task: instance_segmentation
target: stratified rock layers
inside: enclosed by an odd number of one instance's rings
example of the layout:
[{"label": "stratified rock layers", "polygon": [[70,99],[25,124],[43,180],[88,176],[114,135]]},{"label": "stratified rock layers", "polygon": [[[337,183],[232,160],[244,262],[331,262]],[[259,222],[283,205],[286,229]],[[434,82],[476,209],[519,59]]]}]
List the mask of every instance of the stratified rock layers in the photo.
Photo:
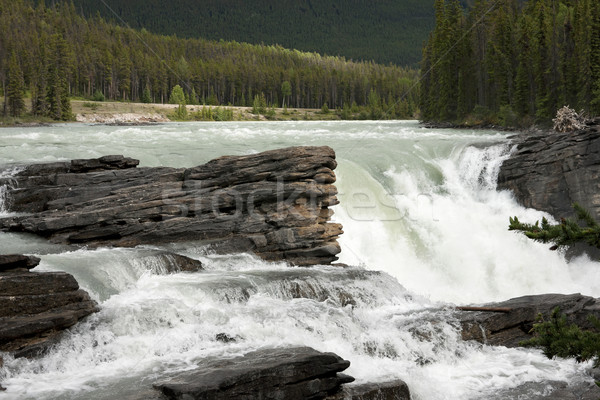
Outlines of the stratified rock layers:
[{"label": "stratified rock layers", "polygon": [[562,133],[524,134],[517,138],[517,152],[502,164],[498,179],[498,188],[511,190],[519,202],[525,206],[548,212],[558,219],[575,215],[571,205],[576,201],[587,209],[596,217],[600,217],[600,121],[596,120],[584,130],[568,134]]},{"label": "stratified rock layers", "polygon": [[35,267],[39,262],[38,258],[19,255],[0,255],[0,351],[10,351],[17,357],[26,356],[34,356],[44,351],[47,347],[55,342],[61,331],[76,324],[79,320],[98,310],[96,304],[85,291],[79,289],[79,285],[72,275],[62,272],[33,272],[29,270]]},{"label": "stratified rock layers", "polygon": [[328,264],[336,260],[340,249],[337,239],[342,232],[341,225],[329,222],[332,212],[329,207],[337,204],[334,169],[337,165],[334,151],[328,147],[293,147],[244,156],[225,156],[190,169],[160,168],[136,168],[138,161],[120,156],[108,156],[98,159],[31,165],[9,179],[0,180],[0,186],[8,185],[9,210],[32,215],[0,219],[0,229],[38,234],[58,243],[78,243],[94,246],[104,245],[129,246],[195,240],[210,242],[216,252],[227,253],[251,251],[267,260],[286,261],[296,265]]}]

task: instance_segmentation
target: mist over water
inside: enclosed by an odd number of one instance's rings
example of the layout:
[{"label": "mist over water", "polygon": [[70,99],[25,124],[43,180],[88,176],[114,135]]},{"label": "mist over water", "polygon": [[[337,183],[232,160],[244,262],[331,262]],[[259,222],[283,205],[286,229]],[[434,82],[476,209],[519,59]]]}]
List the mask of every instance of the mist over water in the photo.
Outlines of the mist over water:
[{"label": "mist over water", "polygon": [[[546,214],[519,206],[508,192],[496,192],[496,177],[501,163],[513,149],[507,134],[490,131],[425,130],[413,122],[387,122],[190,123],[135,127],[64,125],[41,128],[10,128],[0,130],[0,164],[44,162],[118,154],[140,159],[142,166],[192,167],[222,155],[248,154],[291,145],[329,145],[337,152],[339,200],[333,219],[343,224],[341,262],[355,266],[345,270],[335,267],[291,268],[283,263],[267,263],[248,254],[217,256],[198,243],[178,243],[165,246],[144,246],[133,249],[89,249],[49,244],[40,238],[0,232],[1,252],[35,254],[43,258],[38,270],[61,270],[71,273],[100,305],[101,311],[72,329],[63,342],[42,360],[6,359],[5,377],[0,378],[8,392],[0,392],[0,399],[112,399],[144,389],[165,374],[192,368],[207,356],[233,356],[264,347],[303,345],[337,353],[352,362],[348,373],[363,382],[404,378],[416,399],[485,399],[491,394],[530,381],[573,380],[591,365],[546,359],[539,351],[493,348],[461,342],[456,322],[451,317],[450,306],[506,299],[520,295],[550,292],[600,295],[600,266],[584,257],[567,263],[563,255],[507,230],[509,216],[518,215],[521,220],[532,222]],[[166,249],[201,260],[207,269],[203,272],[167,274],[155,253]],[[216,339],[221,332],[236,340],[226,344]],[[4,211],[0,184],[0,214]]]}]

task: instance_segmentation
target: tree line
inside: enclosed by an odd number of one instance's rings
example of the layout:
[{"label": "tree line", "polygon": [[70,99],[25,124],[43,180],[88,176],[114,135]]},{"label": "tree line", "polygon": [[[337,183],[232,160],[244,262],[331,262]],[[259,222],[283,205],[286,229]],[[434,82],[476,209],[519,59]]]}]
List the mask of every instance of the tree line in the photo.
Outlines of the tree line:
[{"label": "tree line", "polygon": [[514,0],[477,0],[469,11],[465,11],[457,0],[435,0],[436,25],[425,46],[421,69],[420,111],[422,120],[430,121],[477,122],[494,122],[509,126],[525,125],[548,122],[562,106],[567,105],[592,115],[600,115],[600,3],[596,0],[532,0],[525,2]]},{"label": "tree line", "polygon": [[73,3],[58,2],[53,6],[46,6],[42,0],[36,5],[27,0],[0,0],[0,77],[6,113],[22,113],[23,106],[18,93],[30,93],[32,113],[66,120],[70,113],[69,96],[127,101],[168,102],[172,89],[178,84],[183,89],[187,104],[230,105],[251,106],[255,96],[264,96],[269,104],[284,104],[296,108],[320,108],[326,103],[330,109],[377,104],[383,110],[382,117],[407,118],[415,111],[418,97],[412,89],[419,73],[409,68],[365,62],[352,62],[340,57],[333,57],[270,46],[200,39],[184,39],[173,36],[164,36],[117,26],[97,16],[86,20],[77,12]]}]

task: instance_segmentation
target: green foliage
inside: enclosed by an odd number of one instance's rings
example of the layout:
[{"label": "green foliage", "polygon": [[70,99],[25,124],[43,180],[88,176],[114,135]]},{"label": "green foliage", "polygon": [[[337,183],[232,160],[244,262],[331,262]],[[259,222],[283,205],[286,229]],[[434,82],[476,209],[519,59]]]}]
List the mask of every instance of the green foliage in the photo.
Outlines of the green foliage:
[{"label": "green foliage", "polygon": [[[383,107],[383,98],[390,105],[406,101],[409,109],[416,110],[417,92],[413,90],[404,96],[408,88],[413,87],[418,75],[417,71],[392,65],[382,65],[371,62],[355,62],[340,58],[285,49],[280,46],[251,45],[245,43],[164,37],[113,25],[97,16],[85,19],[72,11],[81,9],[79,1],[75,8],[58,1],[45,8],[35,6],[33,0],[0,0],[0,25],[7,29],[0,29],[0,76],[8,77],[10,49],[25,49],[17,56],[24,80],[24,87],[32,90],[32,113],[62,120],[71,118],[69,96],[92,99],[96,90],[104,94],[106,100],[119,100],[168,102],[173,88],[179,85],[189,100],[185,104],[203,103],[209,105],[229,104],[251,106],[256,95],[265,94],[265,104],[284,104],[291,108],[321,108],[326,101],[330,109],[341,108],[345,103],[355,105],[357,115],[367,105],[369,94],[374,90]],[[394,108],[392,113],[385,113],[385,118],[398,118],[400,113]]]},{"label": "green foliage", "polygon": [[[249,2],[230,0],[205,0],[200,4],[194,0],[179,0],[174,7],[165,7],[161,0],[75,0],[76,10],[93,17],[98,11],[103,18],[121,23],[109,10],[118,10],[119,18],[123,18],[128,25],[138,29],[144,28],[155,33],[180,37],[232,40],[257,44],[276,44],[309,52],[342,56],[355,60],[374,60],[383,64],[391,63],[416,66],[421,58],[421,45],[426,39],[434,24],[432,1],[414,0],[381,0],[374,2],[340,2],[333,0],[314,2],[290,0],[256,0]],[[46,0],[46,4],[50,5],[58,0]]]},{"label": "green foliage", "polygon": [[576,203],[573,205],[578,220],[585,223],[585,227],[572,220],[562,218],[560,224],[550,225],[546,218],[542,218],[541,225],[539,221],[534,224],[521,223],[516,216],[509,219],[509,230],[514,230],[522,232],[529,238],[533,240],[545,243],[551,242],[555,244],[551,249],[555,250],[561,247],[565,247],[570,246],[576,243],[583,242],[595,247],[600,248],[600,226],[594,219],[587,210]]},{"label": "green foliage", "polygon": [[12,52],[9,62],[9,67],[8,71],[9,75],[9,81],[7,91],[8,112],[10,116],[15,117],[21,116],[25,112],[24,91],[24,80],[22,71],[17,61],[16,52]]},{"label": "green foliage", "polygon": [[101,102],[105,101],[105,97],[103,93],[99,90],[96,90],[93,95],[92,100],[99,102]]},{"label": "green foliage", "polygon": [[173,87],[169,100],[170,105],[171,104],[175,104],[184,105],[186,104],[185,95],[181,86],[177,85]]},{"label": "green foliage", "polygon": [[193,119],[197,121],[230,121],[234,120],[234,113],[232,109],[225,108],[218,106],[214,110],[210,107],[203,106],[200,110],[196,111],[192,116]]},{"label": "green foliage", "polygon": [[585,362],[589,360],[593,361],[595,368],[600,367],[600,321],[591,314],[589,318],[590,323],[595,327],[595,331],[591,330],[583,330],[575,324],[569,324],[565,315],[559,312],[561,308],[557,307],[553,311],[549,319],[546,321],[541,313],[538,317],[538,321],[533,327],[532,332],[535,336],[527,341],[520,343],[522,346],[537,347],[541,347],[545,355],[549,358],[559,357],[566,358],[575,358],[577,362]]},{"label": "green foliage", "polygon": [[260,96],[259,94],[255,95],[252,106],[252,113],[256,115],[263,114],[265,114],[267,105],[266,99],[264,93],[260,93]]},{"label": "green foliage", "polygon": [[150,88],[147,86],[146,85],[142,94],[141,101],[142,103],[146,103],[147,104],[152,103],[152,96]]},{"label": "green foliage", "polygon": [[292,90],[291,85],[289,81],[284,81],[281,86],[281,91],[283,99],[282,107],[285,107],[285,99],[292,94]]},{"label": "green foliage", "polygon": [[329,114],[330,112],[330,111],[328,107],[327,102],[325,102],[321,108],[321,113],[324,114]]},{"label": "green foliage", "polygon": [[[526,2],[515,0],[479,0],[465,12],[457,0],[435,0],[436,24],[424,48],[421,66],[420,105],[422,120],[458,122],[479,120],[483,123],[499,123],[505,126],[522,125],[531,120],[547,125],[562,105],[569,104],[576,109],[583,109],[593,115],[600,113],[600,3],[596,0],[539,0]],[[491,113],[485,118],[479,118],[478,106],[488,109]]]},{"label": "green foliage", "polygon": [[99,108],[99,105],[97,103],[85,102],[84,104],[83,102],[83,107],[89,108],[93,110],[95,110]]}]

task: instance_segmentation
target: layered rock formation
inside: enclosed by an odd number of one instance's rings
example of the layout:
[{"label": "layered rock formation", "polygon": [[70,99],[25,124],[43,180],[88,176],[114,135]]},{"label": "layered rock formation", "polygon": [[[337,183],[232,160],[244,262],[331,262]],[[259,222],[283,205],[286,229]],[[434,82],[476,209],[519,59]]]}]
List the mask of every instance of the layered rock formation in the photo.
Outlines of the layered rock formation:
[{"label": "layered rock formation", "polygon": [[332,212],[328,207],[337,204],[334,170],[336,166],[334,151],[328,147],[292,147],[252,155],[221,157],[198,167],[186,169],[164,168],[136,168],[138,161],[119,156],[109,156],[96,159],[33,165],[28,165],[9,179],[0,179],[0,186],[6,184],[9,210],[33,215],[0,219],[0,229],[38,234],[58,243],[80,243],[90,246],[107,245],[122,246],[192,240],[202,240],[212,244],[215,250],[222,253],[251,251],[268,260],[284,260],[297,265],[328,264],[336,260],[340,249],[337,239],[342,232],[341,225],[329,222]]},{"label": "layered rock formation", "polygon": [[600,217],[600,119],[596,119],[584,130],[571,133],[561,133],[549,132],[534,134],[523,134],[516,138],[517,150],[502,166],[498,178],[498,188],[511,190],[519,202],[525,206],[548,212],[558,219],[575,216],[571,205],[576,202],[587,208],[595,217]]},{"label": "layered rock formation", "polygon": [[[475,340],[486,344],[513,347],[518,346],[520,342],[531,338],[530,332],[537,317],[540,313],[548,317],[556,307],[560,307],[561,313],[566,315],[569,323],[574,323],[584,329],[593,328],[588,319],[589,314],[600,318],[600,299],[578,294],[565,295],[559,294],[545,294],[514,298],[503,302],[487,304],[481,307],[474,307],[472,311],[460,311],[459,316],[462,327],[462,336],[464,340]],[[486,311],[475,311],[478,309]]]},{"label": "layered rock formation", "polygon": [[213,400],[246,399],[322,399],[339,391],[342,384],[352,382],[354,378],[338,373],[347,369],[351,363],[332,353],[322,353],[307,347],[282,349],[266,349],[249,353],[242,357],[226,359],[205,360],[194,370],[183,373],[153,385],[167,399],[209,399]]},{"label": "layered rock formation", "polygon": [[71,275],[63,272],[44,272],[40,273],[29,271],[40,263],[38,258],[19,255],[1,255],[0,260],[0,351],[11,351],[15,357],[34,356],[41,352],[56,340],[61,331],[72,326],[81,319],[92,313],[97,311],[96,303],[90,299],[86,292],[79,289],[79,285]]}]

